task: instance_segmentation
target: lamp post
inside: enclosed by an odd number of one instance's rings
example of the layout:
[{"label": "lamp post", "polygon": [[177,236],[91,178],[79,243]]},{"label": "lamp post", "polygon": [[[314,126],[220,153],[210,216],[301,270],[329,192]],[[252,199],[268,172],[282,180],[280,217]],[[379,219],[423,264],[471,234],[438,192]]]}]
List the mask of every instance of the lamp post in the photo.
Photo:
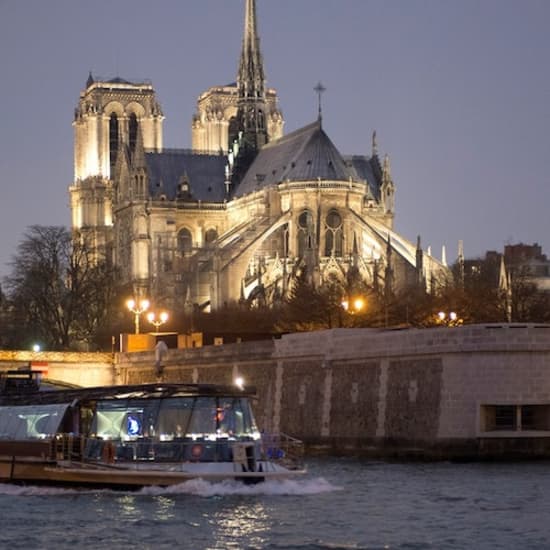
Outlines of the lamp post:
[{"label": "lamp post", "polygon": [[437,322],[446,326],[456,326],[462,324],[462,319],[459,318],[456,312],[452,311],[448,313],[444,312],[445,311],[440,311],[437,315]]},{"label": "lamp post", "polygon": [[141,299],[138,304],[134,299],[129,299],[126,304],[130,312],[134,314],[135,330],[135,334],[139,334],[139,329],[140,315],[146,311],[149,307],[150,303],[147,299]]},{"label": "lamp post", "polygon": [[361,297],[355,297],[350,300],[344,299],[341,303],[342,308],[351,314],[358,313],[365,307],[365,300]]},{"label": "lamp post", "polygon": [[[364,310],[365,306],[365,300],[362,296],[357,296],[348,298],[346,297],[342,300],[340,305],[344,311],[348,314],[352,316],[359,314]],[[358,321],[350,319],[345,322],[345,326],[355,326]],[[342,327],[343,325],[342,320],[341,311],[340,309],[339,316],[339,326]]]},{"label": "lamp post", "polygon": [[164,311],[159,314],[158,319],[154,312],[150,312],[147,314],[147,318],[149,322],[155,326],[155,332],[159,333],[158,332],[159,327],[163,324],[168,320],[169,316],[167,312]]}]

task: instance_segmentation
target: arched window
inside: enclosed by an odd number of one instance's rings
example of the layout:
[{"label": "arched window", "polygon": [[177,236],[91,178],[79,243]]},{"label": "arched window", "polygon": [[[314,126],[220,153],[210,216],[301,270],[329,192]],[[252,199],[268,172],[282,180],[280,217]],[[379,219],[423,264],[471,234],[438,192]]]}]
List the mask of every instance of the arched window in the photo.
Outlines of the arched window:
[{"label": "arched window", "polygon": [[182,256],[189,254],[192,250],[192,237],[191,233],[188,229],[184,228],[184,229],[180,230],[178,234],[177,242],[178,250]]},{"label": "arched window", "polygon": [[210,229],[206,231],[205,236],[205,242],[207,245],[212,243],[217,239],[218,235],[216,230],[214,229]]},{"label": "arched window", "polygon": [[298,256],[303,256],[306,250],[312,248],[313,222],[313,217],[310,211],[306,210],[299,215],[298,220],[298,233],[297,237],[298,243]]},{"label": "arched window", "polygon": [[326,217],[325,224],[325,256],[332,256],[341,257],[343,254],[343,242],[342,219],[341,215],[335,210],[330,210]]},{"label": "arched window", "polygon": [[111,172],[111,177],[113,174],[116,161],[118,149],[119,135],[119,129],[118,118],[116,113],[112,113],[109,120],[109,153]]},{"label": "arched window", "polygon": [[135,151],[137,140],[138,126],[138,122],[137,117],[135,113],[131,113],[129,120],[129,146],[132,153]]}]

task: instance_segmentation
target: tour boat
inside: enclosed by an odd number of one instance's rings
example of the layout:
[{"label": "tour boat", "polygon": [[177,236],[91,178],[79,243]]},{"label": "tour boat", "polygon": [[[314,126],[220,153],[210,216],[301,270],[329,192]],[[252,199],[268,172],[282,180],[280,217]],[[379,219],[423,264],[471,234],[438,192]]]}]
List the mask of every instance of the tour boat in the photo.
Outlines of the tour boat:
[{"label": "tour boat", "polygon": [[257,429],[250,402],[255,395],[255,388],[201,384],[155,384],[59,389],[40,381],[40,372],[18,370],[0,374],[0,483],[39,484],[104,487],[131,489],[147,486],[168,486],[199,478],[210,481],[235,480],[250,483],[289,478],[303,473],[303,446],[300,441],[281,434],[268,437]]}]

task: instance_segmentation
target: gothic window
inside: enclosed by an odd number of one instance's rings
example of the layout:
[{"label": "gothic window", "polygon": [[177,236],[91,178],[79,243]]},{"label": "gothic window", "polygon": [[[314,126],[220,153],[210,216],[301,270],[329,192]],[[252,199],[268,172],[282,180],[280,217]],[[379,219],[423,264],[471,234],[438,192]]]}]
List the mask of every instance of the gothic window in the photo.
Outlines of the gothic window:
[{"label": "gothic window", "polygon": [[334,210],[330,210],[326,217],[325,224],[325,256],[332,256],[341,257],[343,254],[343,242],[342,219],[340,214]]},{"label": "gothic window", "polygon": [[311,212],[306,210],[299,215],[298,220],[298,233],[297,237],[298,243],[298,255],[303,256],[306,250],[312,246],[311,240],[313,229],[313,218]]},{"label": "gothic window", "polygon": [[109,120],[109,150],[110,160],[111,174],[113,173],[116,161],[118,148],[119,134],[119,129],[118,118],[116,113],[112,113]]},{"label": "gothic window", "polygon": [[265,119],[264,114],[262,110],[259,110],[258,113],[258,128],[263,130],[265,127]]},{"label": "gothic window", "polygon": [[185,229],[180,230],[178,234],[178,238],[177,242],[178,250],[182,256],[188,255],[192,249],[192,236],[190,230],[183,228]]},{"label": "gothic window", "polygon": [[132,113],[129,118],[129,142],[130,152],[134,153],[137,141],[138,126],[138,122],[136,114]]},{"label": "gothic window", "polygon": [[217,231],[214,229],[210,229],[206,231],[205,236],[205,243],[208,245],[214,242],[217,238]]}]

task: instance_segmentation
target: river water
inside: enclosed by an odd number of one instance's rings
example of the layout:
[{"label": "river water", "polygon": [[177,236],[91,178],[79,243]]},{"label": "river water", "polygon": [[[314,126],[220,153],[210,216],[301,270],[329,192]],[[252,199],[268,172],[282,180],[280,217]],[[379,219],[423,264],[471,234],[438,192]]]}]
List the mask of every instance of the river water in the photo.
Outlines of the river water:
[{"label": "river water", "polygon": [[167,489],[147,489],[136,493],[107,491],[81,491],[0,485],[0,549],[177,549],[402,549],[550,549],[550,462],[492,464],[410,463],[390,463],[342,459],[317,459],[308,461],[308,474],[300,480],[246,486],[235,483],[208,483],[198,480]]}]

